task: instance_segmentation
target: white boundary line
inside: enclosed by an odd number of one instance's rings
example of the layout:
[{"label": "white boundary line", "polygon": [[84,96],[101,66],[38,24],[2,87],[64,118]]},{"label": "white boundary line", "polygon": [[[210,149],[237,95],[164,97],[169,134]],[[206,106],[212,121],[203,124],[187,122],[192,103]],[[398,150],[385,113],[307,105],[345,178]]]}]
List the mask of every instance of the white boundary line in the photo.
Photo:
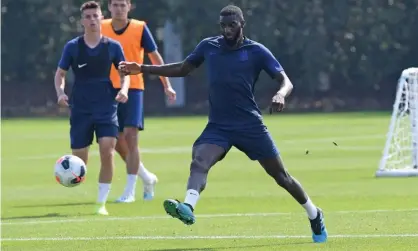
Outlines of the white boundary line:
[{"label": "white boundary line", "polygon": [[[108,221],[119,221],[146,220],[167,219],[172,218],[169,216],[155,215],[157,216],[149,216],[127,217],[111,217],[89,218],[77,218],[49,220],[43,220],[21,221],[11,221],[9,220],[0,222],[2,226],[11,225],[33,225],[61,223],[91,222]],[[196,215],[196,218],[214,218],[237,217],[269,217],[286,215],[301,214],[305,214],[301,212],[290,212],[288,213],[242,213],[220,214],[206,214]],[[341,211],[325,212],[326,215],[333,214],[360,214],[362,213],[367,214],[399,212],[418,212],[418,208],[413,208],[411,209],[397,209],[393,210],[387,209],[365,210]]]},{"label": "white boundary line", "polygon": [[[366,139],[378,139],[387,137],[385,134],[359,134],[351,137],[349,136],[343,136],[329,137],[331,136],[323,137],[316,137],[304,139],[294,140],[282,140],[282,142],[288,142],[286,143],[293,142],[316,142],[320,141],[341,140],[354,141]],[[33,134],[15,135],[2,137],[3,141],[30,140],[64,140],[69,138],[68,134],[64,133],[65,134],[61,134],[55,133],[57,134]],[[182,136],[186,135],[195,136],[199,136],[203,130],[204,126],[201,129],[194,132],[180,132],[176,131],[175,133],[169,132],[170,133],[157,131],[149,132],[148,135],[152,135],[153,138],[157,137],[176,136]]]},{"label": "white boundary line", "polygon": [[[141,154],[191,154],[192,150],[192,146],[179,147],[157,148],[141,148]],[[372,146],[343,146],[333,147],[332,144],[328,147],[315,147],[311,148],[312,152],[326,151],[330,151],[332,149],[343,151],[381,151],[382,147]],[[59,154],[47,154],[45,155],[37,155],[18,157],[14,159],[17,160],[23,161],[27,160],[34,160],[55,159],[59,157],[56,157],[61,155]],[[284,147],[278,149],[286,149],[286,151],[295,150],[299,150],[304,153],[305,147],[301,146],[301,147],[288,146]],[[98,156],[100,152],[96,151],[90,151],[90,156]],[[239,153],[240,151],[234,148],[230,149],[230,153]],[[13,160],[10,158],[6,158],[6,160]]]},{"label": "white boundary line", "polygon": [[[381,139],[385,138],[385,135],[378,134],[362,135],[347,137],[331,137],[315,138],[292,140],[276,140],[279,147],[279,149],[284,147],[289,148],[289,146],[281,146],[289,143],[291,145],[303,143],[329,143],[329,147],[316,147],[312,149],[316,151],[327,150],[333,147],[331,142],[335,141],[354,141],[370,139]],[[187,153],[191,153],[192,147],[191,145],[189,146],[152,148],[142,148],[140,153],[149,154],[166,154]],[[369,151],[380,150],[383,148],[379,146],[339,146],[335,149],[347,151]],[[33,155],[18,157],[14,160],[31,160],[54,159],[61,154],[46,154],[44,155]],[[98,151],[91,151],[90,154],[95,156],[99,154]],[[232,152],[238,152],[238,150],[232,148]],[[298,148],[303,149],[305,148],[302,146]],[[290,147],[291,150],[295,148]],[[9,157],[5,159],[10,160]]]},{"label": "white boundary line", "polygon": [[[248,235],[241,235],[231,236],[233,235],[214,236],[208,235],[210,236],[117,236],[95,237],[40,237],[18,238],[4,238],[0,240],[3,241],[19,242],[26,241],[90,241],[113,240],[181,240],[188,239],[188,240],[195,239],[193,240],[200,239],[259,239],[294,239],[311,238],[311,236],[305,235],[263,235],[259,236],[255,235],[254,236]],[[341,239],[354,238],[408,238],[414,238],[418,237],[418,234],[411,234],[372,234],[350,235],[331,235],[327,237],[333,239],[337,238]]]}]

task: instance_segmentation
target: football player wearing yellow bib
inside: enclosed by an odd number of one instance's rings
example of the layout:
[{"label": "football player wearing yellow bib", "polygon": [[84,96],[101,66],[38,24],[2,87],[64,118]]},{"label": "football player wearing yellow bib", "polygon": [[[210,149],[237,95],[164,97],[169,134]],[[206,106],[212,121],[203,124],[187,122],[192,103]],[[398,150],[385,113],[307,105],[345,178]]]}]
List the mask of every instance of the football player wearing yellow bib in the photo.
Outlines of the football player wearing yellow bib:
[{"label": "football player wearing yellow bib", "polygon": [[[143,182],[143,200],[151,200],[154,196],[154,188],[157,181],[157,176],[146,169],[140,159],[140,155],[138,143],[138,131],[144,129],[143,100],[144,82],[142,74],[130,76],[130,87],[128,95],[128,103],[119,105],[118,112],[119,129],[120,133],[116,147],[116,150],[125,162],[127,170],[127,182],[123,195],[115,201],[121,203],[129,203],[135,201],[135,195],[137,176],[140,176]],[[102,20],[102,31],[104,35],[113,39],[121,43],[125,54],[126,60],[142,64],[145,52],[153,64],[158,65],[165,64],[158,50],[152,35],[145,22],[129,18],[128,14],[131,8],[131,0],[109,0],[108,7],[111,14],[111,19]],[[176,93],[172,88],[168,78],[162,76],[161,79],[165,92],[170,101],[174,101],[176,97]],[[116,89],[120,89],[120,77],[116,68],[112,66],[111,73],[111,78],[113,85]]]}]

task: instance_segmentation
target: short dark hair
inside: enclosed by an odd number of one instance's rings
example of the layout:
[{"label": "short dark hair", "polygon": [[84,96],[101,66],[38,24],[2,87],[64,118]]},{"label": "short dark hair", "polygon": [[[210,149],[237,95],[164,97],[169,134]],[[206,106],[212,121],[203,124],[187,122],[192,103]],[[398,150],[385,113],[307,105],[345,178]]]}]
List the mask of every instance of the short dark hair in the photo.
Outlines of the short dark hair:
[{"label": "short dark hair", "polygon": [[[129,4],[131,4],[131,0],[123,0]],[[109,4],[113,3],[112,2],[112,0],[109,0],[108,3]]]},{"label": "short dark hair", "polygon": [[99,3],[98,3],[94,1],[89,1],[84,3],[83,3],[80,8],[81,13],[82,12],[87,9],[99,9],[101,8]]},{"label": "short dark hair", "polygon": [[243,20],[244,22],[244,18],[242,10],[237,6],[233,5],[229,5],[225,7],[220,11],[220,16],[226,16],[235,15],[240,17],[242,22]]}]

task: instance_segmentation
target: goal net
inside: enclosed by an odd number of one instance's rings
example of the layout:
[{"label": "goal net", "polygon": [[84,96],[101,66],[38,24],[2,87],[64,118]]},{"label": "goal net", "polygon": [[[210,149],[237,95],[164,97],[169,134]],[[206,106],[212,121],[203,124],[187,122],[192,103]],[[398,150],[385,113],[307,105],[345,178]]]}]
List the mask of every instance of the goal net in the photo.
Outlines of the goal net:
[{"label": "goal net", "polygon": [[376,173],[376,177],[399,177],[418,176],[418,68],[408,68],[403,71],[398,81],[397,91],[388,133],[385,145],[379,167]]}]

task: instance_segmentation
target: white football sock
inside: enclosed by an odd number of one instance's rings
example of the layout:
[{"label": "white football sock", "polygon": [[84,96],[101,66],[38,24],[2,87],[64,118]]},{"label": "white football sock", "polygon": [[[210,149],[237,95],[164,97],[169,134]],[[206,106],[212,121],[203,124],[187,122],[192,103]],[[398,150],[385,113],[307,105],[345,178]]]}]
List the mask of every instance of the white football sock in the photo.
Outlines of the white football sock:
[{"label": "white football sock", "polygon": [[110,188],[111,184],[105,183],[99,183],[98,199],[97,202],[101,204],[105,204],[107,200],[108,194],[109,196]]},{"label": "white football sock", "polygon": [[148,182],[151,180],[150,172],[147,170],[142,162],[140,162],[140,164],[138,172],[138,176],[140,176],[143,181]]},{"label": "white football sock", "polygon": [[127,177],[127,183],[125,189],[124,195],[135,195],[135,193],[137,178],[138,176],[134,174],[128,174]]},{"label": "white football sock", "polygon": [[184,202],[192,206],[193,210],[194,209],[198,201],[199,197],[200,196],[198,191],[191,189],[190,189],[186,191],[186,196]]},{"label": "white football sock", "polygon": [[308,215],[308,218],[312,220],[316,218],[317,216],[318,211],[317,208],[310,199],[309,197],[306,203],[302,205],[305,209]]}]

